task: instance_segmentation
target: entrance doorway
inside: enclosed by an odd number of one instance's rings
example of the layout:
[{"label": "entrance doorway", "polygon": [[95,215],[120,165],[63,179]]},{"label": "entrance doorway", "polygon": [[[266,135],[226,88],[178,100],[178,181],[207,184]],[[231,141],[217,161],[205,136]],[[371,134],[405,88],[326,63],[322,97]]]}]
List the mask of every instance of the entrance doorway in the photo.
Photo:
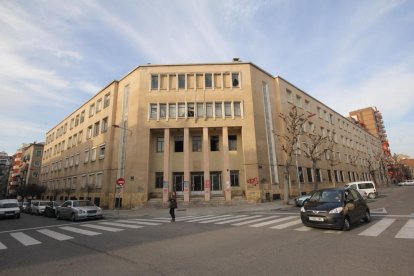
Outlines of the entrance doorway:
[{"label": "entrance doorway", "polygon": [[191,194],[194,195],[200,195],[204,194],[204,173],[202,172],[192,172],[191,175]]},{"label": "entrance doorway", "polygon": [[211,189],[211,194],[214,195],[222,195],[222,191],[221,176],[221,172],[212,172],[210,173]]},{"label": "entrance doorway", "polygon": [[173,191],[177,192],[176,193],[176,195],[183,195],[184,185],[184,173],[180,172],[176,172],[178,173],[173,173]]}]

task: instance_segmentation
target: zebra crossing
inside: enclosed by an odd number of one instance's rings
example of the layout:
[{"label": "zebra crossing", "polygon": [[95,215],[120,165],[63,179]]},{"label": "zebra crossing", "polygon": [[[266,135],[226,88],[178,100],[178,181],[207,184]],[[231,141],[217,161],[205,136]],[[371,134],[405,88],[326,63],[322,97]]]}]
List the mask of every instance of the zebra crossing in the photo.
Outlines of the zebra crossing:
[{"label": "zebra crossing", "polygon": [[[48,228],[38,229],[30,229],[36,234],[32,235],[30,230],[24,229],[23,230],[9,233],[4,233],[0,235],[0,239],[6,235],[12,238],[12,240],[24,246],[30,246],[42,244],[43,238],[36,238],[37,234],[40,233],[42,237],[50,238],[50,239],[58,241],[65,241],[75,239],[77,235],[86,236],[97,236],[107,232],[119,232],[128,229],[137,229],[150,226],[156,226],[170,221],[169,217],[159,219],[120,219],[112,221],[101,221],[94,223],[82,223],[70,225],[71,226],[66,225],[48,226]],[[8,249],[7,243],[0,241],[0,251]],[[195,217],[186,217],[190,219]]]}]

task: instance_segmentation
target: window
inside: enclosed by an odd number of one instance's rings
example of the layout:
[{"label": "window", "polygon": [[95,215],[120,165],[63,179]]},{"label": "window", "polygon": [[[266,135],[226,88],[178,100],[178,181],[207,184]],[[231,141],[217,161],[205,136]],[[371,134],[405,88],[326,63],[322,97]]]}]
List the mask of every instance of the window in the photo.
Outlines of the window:
[{"label": "window", "polygon": [[80,153],[76,153],[75,158],[75,166],[78,166],[79,164],[80,157]]},{"label": "window", "polygon": [[96,148],[92,148],[91,151],[91,161],[95,161],[96,160],[97,150]]},{"label": "window", "polygon": [[237,135],[229,135],[228,138],[228,142],[229,150],[232,151],[236,151],[237,149]]},{"label": "window", "polygon": [[321,171],[320,169],[316,169],[316,173],[315,171],[316,177],[316,181],[318,182],[322,182],[322,178]]},{"label": "window", "polygon": [[75,122],[75,127],[79,125],[80,117],[79,113],[76,117]]},{"label": "window", "polygon": [[240,102],[234,102],[234,116],[239,117],[241,116],[241,111]]},{"label": "window", "polygon": [[286,91],[287,101],[291,103],[293,102],[293,97],[292,99],[293,95],[292,97],[292,91],[291,91],[288,89],[286,89]]},{"label": "window", "polygon": [[211,117],[209,118],[213,117],[213,104],[211,103],[206,103],[206,117]]},{"label": "window", "polygon": [[65,164],[64,168],[68,168],[69,164],[69,157],[66,157],[65,160]]},{"label": "window", "polygon": [[299,181],[302,183],[304,183],[304,176],[303,169],[302,167],[298,167]]},{"label": "window", "polygon": [[89,154],[90,154],[89,150],[85,150],[84,154],[85,152],[84,159],[84,163],[88,163],[89,161]]},{"label": "window", "polygon": [[192,139],[192,151],[195,152],[201,152],[202,150],[202,145],[201,136],[193,136]]},{"label": "window", "polygon": [[312,168],[311,170],[311,168],[307,168],[307,176],[308,182],[313,182]]},{"label": "window", "polygon": [[100,123],[99,121],[95,123],[94,126],[94,136],[100,135],[99,134],[100,127]]},{"label": "window", "polygon": [[70,158],[69,163],[69,167],[73,167],[74,163],[74,156],[73,154]]},{"label": "window", "polygon": [[95,174],[89,174],[88,181],[88,185],[92,187],[94,186],[95,182],[94,183],[95,178]]},{"label": "window", "polygon": [[110,93],[107,93],[104,97],[104,108],[108,107],[110,104]]},{"label": "window", "polygon": [[231,187],[238,187],[239,185],[239,171],[235,170],[231,170],[233,171],[230,171],[230,177]]},{"label": "window", "polygon": [[231,102],[225,102],[224,105],[225,116],[227,117],[231,117],[232,115],[231,106]]},{"label": "window", "polygon": [[167,116],[166,111],[167,113],[166,108],[166,104],[160,104],[160,118],[166,118],[166,114]]},{"label": "window", "polygon": [[158,90],[159,84],[158,86],[159,78],[158,80],[158,75],[152,75],[151,78],[151,90]]},{"label": "window", "polygon": [[150,119],[157,119],[157,104],[150,104]]},{"label": "window", "polygon": [[179,74],[178,77],[178,88],[181,89],[185,89],[186,87],[186,79],[184,74]]},{"label": "window", "polygon": [[83,123],[85,118],[85,110],[81,112],[80,117],[80,123]]},{"label": "window", "polygon": [[215,105],[215,117],[222,117],[222,103],[220,102],[216,102]]},{"label": "window", "polygon": [[102,186],[103,173],[102,172],[98,172],[96,175],[96,182],[95,187],[99,189],[99,188],[103,187]]},{"label": "window", "polygon": [[206,73],[205,76],[205,88],[212,88],[212,74],[210,73]]},{"label": "window", "polygon": [[78,134],[78,143],[81,143],[83,138],[83,131],[80,131]]},{"label": "window", "polygon": [[155,188],[163,188],[163,172],[156,172],[155,175],[156,173],[155,178]]},{"label": "window", "polygon": [[72,137],[69,137],[68,139],[68,143],[67,148],[69,149],[72,145]]},{"label": "window", "polygon": [[310,106],[310,102],[307,100],[305,100],[305,102],[304,106],[306,111],[310,112],[311,110]]},{"label": "window", "polygon": [[178,103],[178,117],[183,118],[184,118],[186,113],[185,108],[185,103]]},{"label": "window", "polygon": [[183,136],[175,136],[175,152],[183,152]]},{"label": "window", "polygon": [[204,108],[204,104],[202,103],[197,103],[197,117],[204,117],[205,115]]},{"label": "window", "polygon": [[302,104],[302,98],[298,95],[296,95],[296,104],[297,106],[302,108],[303,107]]},{"label": "window", "polygon": [[319,118],[323,118],[323,112],[321,108],[319,107],[317,107],[317,111]]},{"label": "window", "polygon": [[187,106],[187,116],[190,117],[194,117],[194,103],[188,103]]},{"label": "window", "polygon": [[91,104],[93,105],[90,105],[89,110],[89,117],[93,116],[95,112],[95,104]]},{"label": "window", "polygon": [[108,128],[108,117],[106,117],[102,119],[102,122],[101,133],[103,133],[107,132]]},{"label": "window", "polygon": [[169,104],[169,118],[174,118],[178,117],[176,115],[176,104]]},{"label": "window", "polygon": [[88,125],[87,132],[87,137],[85,138],[90,139],[92,136],[92,125],[90,125],[89,127]]},{"label": "window", "polygon": [[97,100],[96,107],[96,113],[100,112],[102,108],[102,99],[98,99],[100,100]]},{"label": "window", "polygon": [[99,159],[103,159],[105,156],[105,144],[103,144],[99,146]]},{"label": "window", "polygon": [[72,117],[70,124],[70,128],[71,130],[74,126],[75,119],[73,118]]},{"label": "window", "polygon": [[239,73],[232,73],[232,87],[239,87]]},{"label": "window", "polygon": [[82,175],[81,180],[81,187],[83,190],[86,186],[87,182],[87,176],[86,175]]},{"label": "window", "polygon": [[156,146],[156,152],[164,152],[164,137],[157,137]]},{"label": "window", "polygon": [[219,136],[211,136],[210,139],[210,151],[219,151]]}]

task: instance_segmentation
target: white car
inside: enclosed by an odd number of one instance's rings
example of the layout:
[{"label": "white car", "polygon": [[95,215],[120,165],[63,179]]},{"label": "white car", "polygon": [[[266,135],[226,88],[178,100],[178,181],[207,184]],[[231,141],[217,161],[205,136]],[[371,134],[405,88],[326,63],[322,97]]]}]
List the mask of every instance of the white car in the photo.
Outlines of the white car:
[{"label": "white car", "polygon": [[81,220],[82,219],[103,218],[102,209],[94,204],[88,200],[68,200],[61,205],[57,207],[56,214],[56,220],[63,219],[69,219],[73,221]]},{"label": "white car", "polygon": [[375,183],[372,181],[359,181],[357,182],[351,182],[345,185],[345,188],[353,188],[357,190],[361,195],[362,196],[366,199],[366,198],[373,199],[377,196],[378,196],[378,193],[376,189]]},{"label": "white car", "polygon": [[414,180],[406,180],[404,181],[400,182],[399,181],[398,186],[414,186]]},{"label": "white car", "polygon": [[2,199],[4,200],[0,200],[0,217],[10,217],[19,218],[20,216],[20,210],[18,202],[16,199]]}]

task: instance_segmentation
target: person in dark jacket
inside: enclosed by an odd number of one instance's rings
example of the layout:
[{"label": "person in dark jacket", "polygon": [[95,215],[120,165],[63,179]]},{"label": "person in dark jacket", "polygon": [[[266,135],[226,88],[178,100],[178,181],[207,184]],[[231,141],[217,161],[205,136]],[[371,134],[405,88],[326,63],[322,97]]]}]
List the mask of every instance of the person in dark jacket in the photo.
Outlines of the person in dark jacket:
[{"label": "person in dark jacket", "polygon": [[177,207],[176,195],[175,192],[173,192],[169,200],[170,204],[170,210],[169,212],[171,216],[171,222],[175,222],[175,210]]}]

